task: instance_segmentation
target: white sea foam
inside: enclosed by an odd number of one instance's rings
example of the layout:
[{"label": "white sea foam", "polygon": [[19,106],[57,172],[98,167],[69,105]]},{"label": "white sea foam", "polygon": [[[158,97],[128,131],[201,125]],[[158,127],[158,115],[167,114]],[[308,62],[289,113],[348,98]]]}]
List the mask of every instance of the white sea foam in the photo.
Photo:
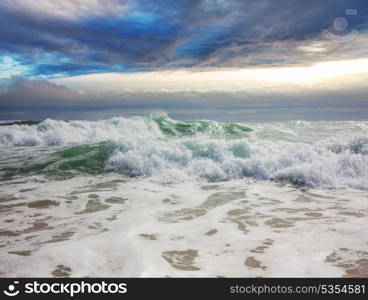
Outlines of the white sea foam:
[{"label": "white sea foam", "polygon": [[[91,144],[112,140],[112,145],[109,149],[108,158],[104,163],[106,171],[113,171],[134,177],[138,176],[149,177],[154,180],[166,182],[191,180],[200,178],[211,181],[229,180],[246,177],[262,180],[286,181],[311,187],[368,189],[368,128],[364,122],[322,122],[318,123],[302,122],[293,122],[245,125],[255,129],[245,137],[224,135],[214,136],[208,132],[199,131],[195,136],[174,136],[165,134],[165,130],[171,127],[159,128],[163,125],[150,118],[115,118],[108,120],[91,122],[87,121],[74,121],[70,122],[47,120],[37,125],[29,126],[20,126],[16,125],[0,127],[0,144],[7,147],[18,146],[43,146]],[[168,119],[173,125],[177,121]]]},{"label": "white sea foam", "polygon": [[[220,140],[199,139],[199,138],[151,143],[137,143],[126,151],[116,151],[107,162],[107,168],[133,176],[148,176],[153,177],[157,180],[184,180],[198,178],[203,178],[211,181],[226,180],[245,177],[251,177],[263,180],[284,180],[299,184],[317,187],[338,188],[348,187],[364,189],[368,187],[368,157],[366,150],[368,143],[365,137],[355,137],[350,143],[345,141],[336,145],[336,138],[332,141],[313,144],[282,142],[251,142],[245,139],[228,141]],[[356,149],[355,140],[366,142]],[[352,151],[352,146],[357,152]]]},{"label": "white sea foam", "polygon": [[[4,277],[64,276],[87,277],[229,277],[317,277],[367,276],[366,261],[368,206],[367,196],[368,178],[368,125],[363,122],[289,122],[262,124],[242,124],[254,130],[243,135],[224,135],[225,128],[216,123],[210,123],[214,130],[187,135],[175,134],[175,121],[171,120],[166,132],[151,118],[116,118],[110,120],[93,122],[79,121],[68,122],[49,120],[30,126],[0,126],[0,222],[1,234],[0,257],[0,275]],[[54,181],[51,174],[67,171],[69,167],[74,170],[74,174]],[[300,188],[294,184],[280,184],[269,180],[288,182],[307,185]],[[180,122],[184,133],[189,128]],[[197,128],[200,124],[195,123],[190,129]],[[93,147],[78,146],[87,144]]]},{"label": "white sea foam", "polygon": [[[119,175],[112,174],[104,176],[81,176],[62,181],[42,182],[42,177],[29,177],[27,182],[7,182],[6,193],[14,197],[0,214],[3,246],[0,250],[1,275],[5,277],[41,277],[54,276],[55,270],[62,266],[66,275],[74,277],[214,277],[218,276],[235,277],[339,277],[345,275],[345,269],[355,269],[366,258],[368,207],[365,191],[351,190],[299,189],[289,185],[282,185],[266,182],[254,182],[242,179],[212,184],[190,181],[167,185],[140,178],[124,182]],[[49,199],[58,203],[47,208],[27,205],[41,199]],[[109,206],[83,213],[90,202]],[[120,203],[110,203],[111,196],[125,201]],[[184,253],[189,249],[196,251],[192,258]],[[247,258],[254,258],[255,265],[246,265]],[[336,253],[336,259],[331,261],[326,258]],[[173,253],[171,259],[165,259],[165,253]],[[30,256],[22,255],[22,251],[29,252]],[[7,235],[10,231],[20,235]]]},{"label": "white sea foam", "polygon": [[71,121],[69,122],[47,119],[39,124],[31,126],[23,125],[18,125],[4,126],[0,127],[0,146],[59,146],[83,144],[92,144],[109,140],[118,141],[129,136],[133,136],[141,138],[160,138],[162,135],[156,123],[148,118],[113,118],[108,120],[94,121]]}]

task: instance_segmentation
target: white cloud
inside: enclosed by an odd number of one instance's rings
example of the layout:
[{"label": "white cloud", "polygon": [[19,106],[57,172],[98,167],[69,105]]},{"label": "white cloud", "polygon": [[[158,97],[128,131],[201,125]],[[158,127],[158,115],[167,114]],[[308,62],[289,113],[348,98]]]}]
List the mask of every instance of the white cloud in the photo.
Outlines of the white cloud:
[{"label": "white cloud", "polygon": [[0,75],[0,79],[9,78],[13,76],[23,75],[28,71],[29,71],[30,67],[22,64],[11,57],[9,56],[0,56],[0,71],[1,69]]},{"label": "white cloud", "polygon": [[28,11],[35,14],[46,15],[50,15],[56,17],[68,19],[74,19],[89,16],[95,16],[118,15],[124,13],[128,7],[128,1],[110,0],[33,0],[29,1],[25,0],[2,0],[1,4],[9,8],[24,11]]}]

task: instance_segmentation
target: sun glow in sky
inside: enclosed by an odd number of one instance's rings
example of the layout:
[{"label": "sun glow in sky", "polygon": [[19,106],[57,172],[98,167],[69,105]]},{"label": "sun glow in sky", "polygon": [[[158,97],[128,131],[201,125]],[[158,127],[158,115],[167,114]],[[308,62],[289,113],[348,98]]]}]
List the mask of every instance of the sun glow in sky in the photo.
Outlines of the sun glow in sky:
[{"label": "sun glow in sky", "polygon": [[[285,0],[225,0],[180,0],[176,1],[158,0],[36,0],[32,1],[14,0],[1,0],[0,8],[0,119],[18,118],[21,113],[34,118],[34,108],[41,108],[40,118],[51,117],[59,108],[69,112],[60,118],[68,118],[71,110],[78,118],[80,111],[105,110],[115,114],[115,110],[136,109],[172,111],[186,110],[207,112],[213,109],[220,111],[242,108],[244,112],[251,107],[269,107],[269,114],[262,119],[272,120],[276,111],[279,107],[278,119],[299,118],[309,106],[313,118],[321,105],[327,108],[321,119],[341,118],[342,114],[351,110],[343,119],[354,119],[359,111],[361,119],[368,119],[368,47],[368,4],[366,0],[311,0],[307,1]],[[282,109],[301,104],[299,111],[292,109],[286,114]],[[347,14],[353,9],[356,13]]]},{"label": "sun glow in sky", "polygon": [[314,64],[310,66],[296,67],[273,68],[254,70],[254,75],[258,78],[275,82],[296,83],[304,85],[309,85],[315,83],[322,83],[327,80],[333,79],[345,76],[368,73],[368,59],[357,59],[355,60],[337,61],[323,62]]},{"label": "sun glow in sky", "polygon": [[[170,91],[185,90],[199,91],[208,90],[253,90],[259,88],[270,87],[290,84],[313,87],[315,85],[319,87],[324,84],[333,85],[335,80],[347,79],[351,76],[359,74],[363,76],[368,73],[368,59],[358,59],[354,60],[323,62],[301,67],[280,67],[258,68],[226,69],[194,70],[190,71],[186,70],[179,70],[148,72],[121,74],[123,73],[108,73],[84,75],[51,80],[56,83],[64,85],[74,90],[86,92],[87,91],[98,93],[103,92],[116,93],[129,90],[136,91],[161,91],[166,90]],[[98,82],[105,82],[100,86]]]}]

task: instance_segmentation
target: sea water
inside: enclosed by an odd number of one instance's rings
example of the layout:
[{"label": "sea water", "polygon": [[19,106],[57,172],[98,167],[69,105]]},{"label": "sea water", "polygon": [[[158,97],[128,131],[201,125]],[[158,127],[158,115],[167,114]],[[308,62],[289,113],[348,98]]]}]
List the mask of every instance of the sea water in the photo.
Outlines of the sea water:
[{"label": "sea water", "polygon": [[48,119],[41,122],[20,121],[0,124],[0,275],[4,277],[34,276],[72,277],[81,276],[194,277],[313,276],[320,277],[343,276],[368,276],[368,122],[315,122],[295,121],[272,123],[224,123],[204,120],[176,121],[164,115],[148,117],[115,118],[97,121],[60,121]]}]

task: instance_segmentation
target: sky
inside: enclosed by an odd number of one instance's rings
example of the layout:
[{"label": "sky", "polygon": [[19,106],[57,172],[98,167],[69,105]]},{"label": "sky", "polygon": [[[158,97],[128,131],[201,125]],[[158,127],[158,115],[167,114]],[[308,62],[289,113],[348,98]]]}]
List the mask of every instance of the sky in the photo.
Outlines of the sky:
[{"label": "sky", "polygon": [[368,120],[368,2],[363,0],[160,0],[1,0],[0,8],[0,119],[100,119],[115,116],[166,113],[175,119],[209,119],[229,121],[338,120]]}]

